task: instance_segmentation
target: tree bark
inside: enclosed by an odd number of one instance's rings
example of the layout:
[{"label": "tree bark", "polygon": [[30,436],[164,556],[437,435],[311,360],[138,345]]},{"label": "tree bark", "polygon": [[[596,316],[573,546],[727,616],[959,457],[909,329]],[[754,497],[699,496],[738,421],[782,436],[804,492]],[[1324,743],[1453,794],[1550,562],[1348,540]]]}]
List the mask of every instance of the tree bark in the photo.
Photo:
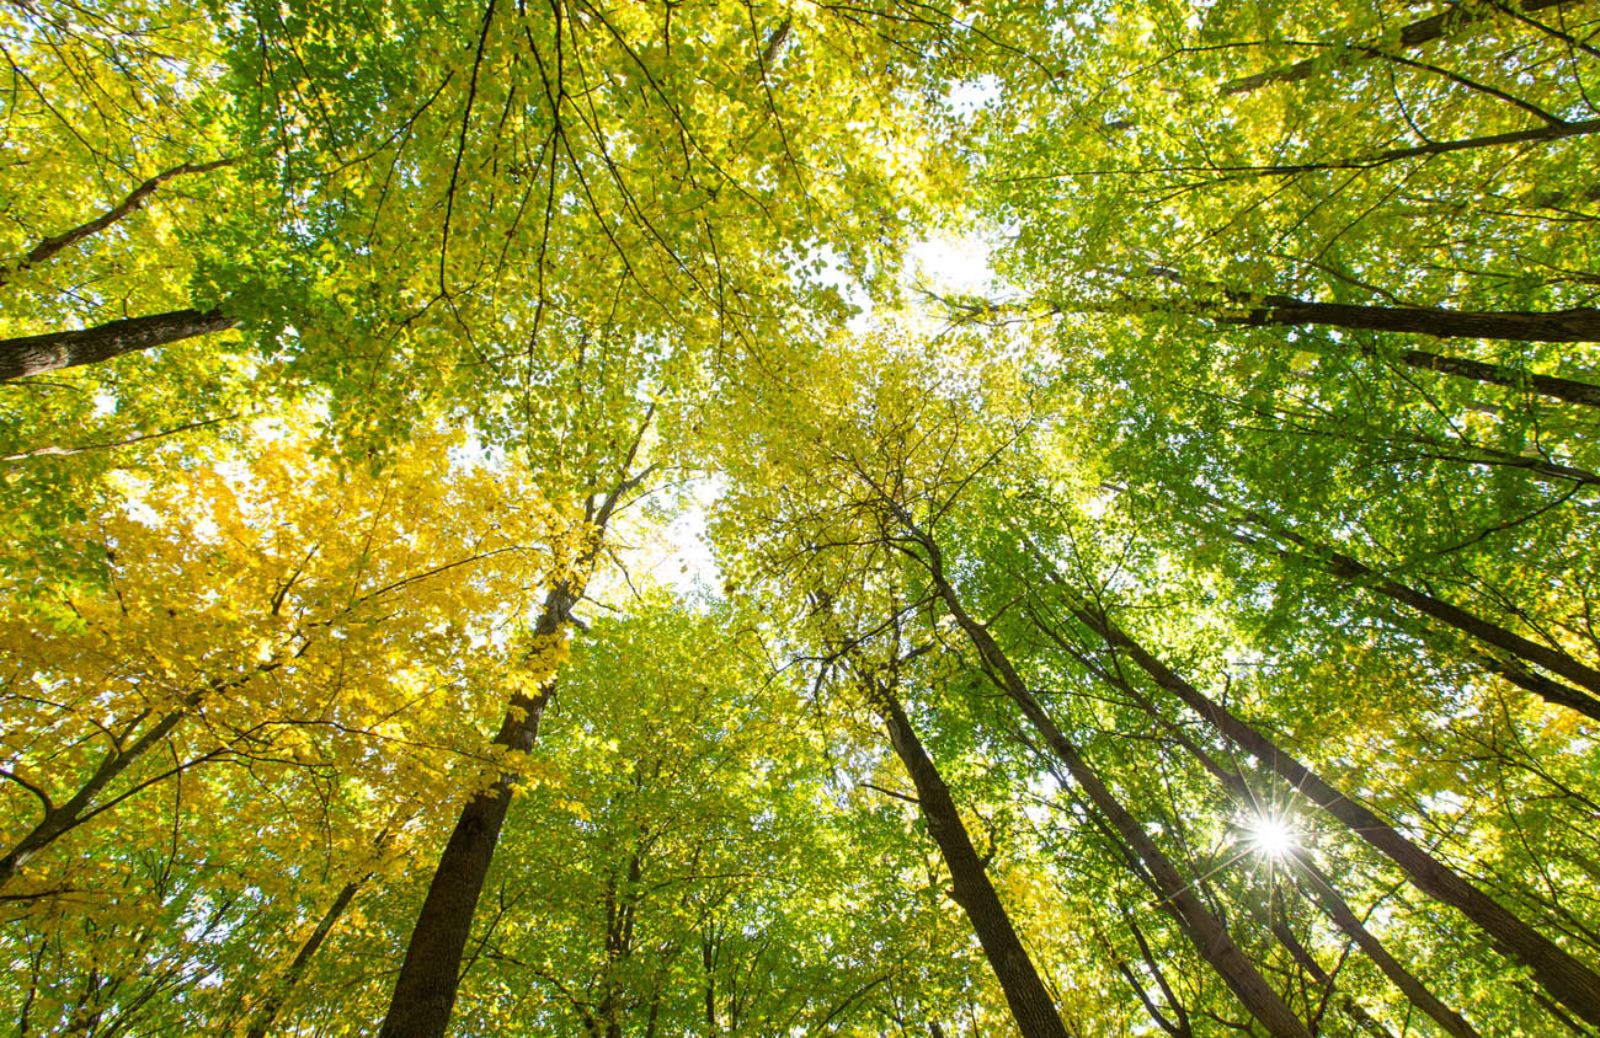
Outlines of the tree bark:
[{"label": "tree bark", "polygon": [[1012,925],[978,855],[944,781],[891,690],[875,680],[870,695],[889,732],[891,744],[907,770],[917,791],[919,808],[951,874],[954,898],[970,921],[1005,995],[1019,1032],[1026,1038],[1066,1038],[1067,1034],[1052,1000]]},{"label": "tree bark", "polygon": [[[461,960],[471,929],[472,919],[517,782],[517,775],[503,772],[490,787],[467,802],[442,853],[412,933],[379,1038],[443,1038],[459,986]],[[532,634],[537,645],[556,638],[571,619],[570,611],[580,598],[603,544],[609,521],[624,496],[638,486],[655,468],[649,465],[636,476],[628,476],[655,411],[652,404],[622,461],[617,479],[596,508],[597,495],[591,496],[584,511],[595,537],[577,561],[574,577],[551,588]],[[555,689],[554,678],[532,695],[514,693],[493,744],[526,754],[534,747],[543,713]]]},{"label": "tree bark", "polygon": [[1260,732],[1193,687],[1104,617],[1080,606],[1072,606],[1074,615],[1115,650],[1124,652],[1160,686],[1186,704],[1235,745],[1252,756],[1302,794],[1349,827],[1352,832],[1395,863],[1419,891],[1458,909],[1481,928],[1501,951],[1523,963],[1545,990],[1592,1024],[1600,1026],[1600,976],[1437,859],[1423,850],[1363,805],[1348,798]]},{"label": "tree bark", "polygon": [[[1242,296],[1240,302],[1252,307],[1242,316],[1228,320],[1249,325],[1323,325],[1344,328],[1427,335],[1438,338],[1468,338],[1536,342],[1600,342],[1600,309],[1579,307],[1556,311],[1462,311],[1424,307],[1393,307],[1308,301],[1281,295],[1269,295],[1254,299]],[[1515,373],[1493,365],[1419,352],[1407,364],[1507,385],[1520,382]],[[1600,406],[1600,387],[1578,383],[1591,393],[1579,401]]]},{"label": "tree bark", "polygon": [[926,553],[924,560],[935,591],[996,677],[1003,691],[1013,700],[1097,809],[1146,868],[1160,896],[1200,954],[1211,964],[1247,1010],[1272,1034],[1281,1038],[1310,1038],[1310,1032],[1233,941],[1222,921],[1212,914],[1178,870],[1110,790],[1043,709],[987,629],[968,614],[945,575],[940,549],[930,536],[919,529],[903,511],[891,504],[901,525]]},{"label": "tree bark", "polygon": [[[477,794],[465,805],[438,862],[411,936],[379,1038],[440,1038],[445,1034],[458,989],[460,964],[471,930],[473,917],[518,779],[514,773],[502,773],[488,789]],[[531,696],[521,693],[514,695],[492,744],[523,753],[530,752],[536,742],[540,721],[556,686],[553,679]],[[534,633],[539,643],[560,634],[575,596],[561,585],[549,592]]]},{"label": "tree bark", "polygon": [[340,891],[311,934],[302,945],[288,968],[253,1017],[245,1038],[266,1038],[284,1002],[359,890],[363,879],[347,883]]},{"label": "tree bark", "polygon": [[[1234,513],[1275,539],[1287,542],[1311,554],[1290,553],[1290,557],[1311,563],[1337,577],[1354,582],[1413,609],[1471,637],[1567,679],[1588,692],[1587,696],[1554,683],[1530,683],[1536,676],[1502,665],[1494,669],[1512,680],[1558,704],[1575,709],[1598,721],[1600,716],[1600,690],[1600,671],[1560,650],[1533,641],[1448,602],[1384,576],[1354,558],[1313,542],[1255,512]],[[1212,498],[1212,502],[1232,512],[1225,503]]]},{"label": "tree bark", "polygon": [[[1486,16],[1469,7],[1454,4],[1447,10],[1402,26],[1396,42],[1399,48],[1412,49],[1433,41]],[[1318,59],[1307,59],[1291,65],[1228,81],[1221,86],[1219,93],[1225,96],[1249,92],[1271,84],[1300,81],[1311,77],[1319,67],[1326,67],[1326,62]],[[1524,0],[1520,7],[1523,12],[1530,13],[1574,2],[1574,0]],[[1346,49],[1346,53],[1362,57],[1361,51]]]},{"label": "tree bark", "polygon": [[136,352],[236,327],[239,321],[217,309],[203,313],[192,308],[113,321],[87,329],[0,340],[0,383],[65,368],[101,362],[127,353]]}]

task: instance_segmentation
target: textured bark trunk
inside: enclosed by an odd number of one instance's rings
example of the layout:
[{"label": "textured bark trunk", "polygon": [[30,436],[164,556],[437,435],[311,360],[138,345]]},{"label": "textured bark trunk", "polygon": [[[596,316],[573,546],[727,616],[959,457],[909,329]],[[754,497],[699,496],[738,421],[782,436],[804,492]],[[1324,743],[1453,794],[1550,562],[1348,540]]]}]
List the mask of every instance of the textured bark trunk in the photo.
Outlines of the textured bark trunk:
[{"label": "textured bark trunk", "polygon": [[[1600,671],[1557,649],[1540,644],[1445,601],[1380,574],[1354,558],[1318,544],[1254,512],[1236,512],[1214,498],[1213,502],[1262,530],[1267,535],[1311,554],[1291,556],[1315,564],[1336,577],[1356,582],[1478,640],[1578,684],[1592,696],[1600,696]],[[1577,703],[1573,694],[1548,695],[1543,685],[1530,686],[1519,680],[1527,688],[1600,721],[1600,698]],[[1500,672],[1512,677],[1503,667]]]},{"label": "textured bark trunk", "polygon": [[236,327],[239,321],[217,310],[206,312],[187,309],[113,321],[87,329],[0,340],[0,383],[60,369],[100,362],[128,353],[140,351]]},{"label": "textured bark trunk", "polygon": [[[1296,864],[1305,875],[1300,879],[1338,928],[1355,942],[1414,1006],[1429,1016],[1454,1038],[1481,1038],[1461,1015],[1440,1001],[1371,934],[1303,850],[1295,855]],[[1075,657],[1093,668],[1102,680],[1128,696],[1186,750],[1241,804],[1252,804],[1255,799],[1240,777],[1225,769],[1187,735],[1182,728],[1165,717],[1148,697],[1116,673],[1096,667],[1077,653],[1058,632],[1041,624],[1040,629]]]},{"label": "textured bark trunk", "polygon": [[1113,648],[1126,654],[1157,683],[1201,716],[1231,742],[1248,753],[1299,792],[1345,824],[1350,830],[1400,867],[1414,888],[1459,910],[1481,928],[1502,952],[1522,962],[1546,991],[1591,1023],[1600,1026],[1600,976],[1375,815],[1372,811],[1344,795],[1257,730],[1194,688],[1106,619],[1080,607],[1073,614]]},{"label": "textured bark trunk", "polygon": [[[1400,49],[1412,49],[1436,40],[1486,16],[1487,12],[1463,5],[1452,5],[1447,11],[1403,25],[1395,42]],[[1224,96],[1250,92],[1270,84],[1300,81],[1311,77],[1318,69],[1327,67],[1326,60],[1308,59],[1290,65],[1225,82],[1219,91]],[[1576,0],[1526,0],[1519,5],[1522,12],[1530,14],[1548,8],[1566,5]],[[1354,48],[1344,48],[1346,54],[1357,58],[1370,56],[1365,52],[1371,45],[1359,45]]]},{"label": "textured bark trunk", "polygon": [[1066,1038],[1067,1034],[1052,1000],[1015,931],[977,853],[947,787],[896,698],[880,684],[871,694],[889,733],[892,746],[906,768],[917,791],[920,810],[951,874],[954,898],[966,914],[1005,995],[1016,1024],[1024,1038]]},{"label": "textured bark trunk", "polygon": [[936,592],[987,665],[996,673],[1001,685],[1090,800],[1148,871],[1158,892],[1200,954],[1210,963],[1244,1006],[1270,1033],[1281,1038],[1309,1038],[1311,1033],[1233,941],[1222,921],[1210,912],[1178,870],[1099,777],[1043,709],[986,628],[968,614],[944,574],[941,554],[936,544],[901,514],[901,522],[927,553],[926,563]]},{"label": "textured bark trunk", "polygon": [[[1465,311],[1418,307],[1392,307],[1307,301],[1286,296],[1270,295],[1247,301],[1257,305],[1235,320],[1248,325],[1323,325],[1344,328],[1427,335],[1438,338],[1469,338],[1535,342],[1600,342],[1600,309],[1578,307],[1556,311]],[[1407,363],[1487,381],[1500,381],[1513,376],[1496,366],[1421,353]],[[1594,404],[1599,398],[1587,398],[1581,402]],[[1600,392],[1600,387],[1584,386],[1589,391]]]},{"label": "textured bark trunk", "polygon": [[359,890],[362,881],[354,881],[344,886],[297,953],[290,965],[256,1013],[246,1034],[246,1038],[266,1038],[284,1002]]},{"label": "textured bark trunk", "polygon": [[[381,1038],[438,1038],[445,1033],[456,996],[459,965],[470,933],[473,916],[512,795],[513,781],[504,775],[489,790],[477,795],[465,806],[439,860],[426,897],[411,936],[386,1019],[380,1031]],[[537,723],[531,726],[517,725],[527,732],[526,744],[531,747]]]},{"label": "textured bark trunk", "polygon": [[61,804],[49,806],[40,821],[0,859],[0,890],[13,880],[30,860],[66,833],[77,827],[100,794],[124,771],[164,738],[187,716],[200,697],[194,695],[184,708],[169,712],[126,748],[115,748],[104,757],[91,775],[70,799]]},{"label": "textured bark trunk", "polygon": [[[439,860],[413,930],[386,1017],[379,1034],[380,1038],[440,1038],[445,1034],[457,992],[461,960],[470,935],[473,917],[517,781],[515,774],[505,773],[488,789],[474,796],[463,808]],[[553,680],[533,696],[513,695],[493,744],[525,753],[534,748],[542,715],[555,688]],[[535,630],[536,640],[557,636],[574,598],[563,587],[550,591]]]},{"label": "textured bark trunk", "polygon": [[[516,775],[502,774],[489,789],[472,798],[464,807],[437,866],[413,930],[379,1038],[443,1038],[459,985],[461,960],[485,877],[516,785]],[[634,476],[628,475],[655,413],[651,404],[634,439],[621,460],[619,477],[602,499],[592,494],[585,506],[585,516],[595,536],[575,565],[575,577],[550,589],[532,635],[537,645],[556,638],[571,619],[570,611],[582,595],[601,548],[610,519],[621,500],[655,470],[653,464]],[[543,713],[555,688],[554,678],[534,695],[513,694],[493,744],[526,753],[534,747]]]}]

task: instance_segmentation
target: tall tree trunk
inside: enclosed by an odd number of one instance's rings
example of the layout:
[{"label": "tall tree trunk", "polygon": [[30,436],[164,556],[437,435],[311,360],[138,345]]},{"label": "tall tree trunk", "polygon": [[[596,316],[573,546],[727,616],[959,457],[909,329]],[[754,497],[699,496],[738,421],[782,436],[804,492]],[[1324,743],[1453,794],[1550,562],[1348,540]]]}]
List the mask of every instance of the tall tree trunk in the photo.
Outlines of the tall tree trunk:
[{"label": "tall tree trunk", "polygon": [[236,327],[239,321],[217,309],[207,312],[186,309],[113,321],[87,329],[13,338],[0,340],[0,383],[60,369],[105,361],[127,353],[140,351]]},{"label": "tall tree trunk", "polygon": [[605,907],[607,920],[604,971],[600,981],[602,993],[594,1015],[603,1026],[603,1038],[622,1038],[624,1026],[625,982],[617,976],[626,968],[635,946],[634,936],[642,875],[642,860],[647,844],[648,831],[642,826],[638,833],[638,842],[630,855],[620,890],[615,871],[610,872],[606,886]]},{"label": "tall tree trunk", "polygon": [[1502,659],[1487,653],[1476,653],[1472,656],[1487,670],[1503,677],[1508,681],[1553,703],[1573,710],[1600,721],[1600,705],[1594,698],[1568,686],[1523,667],[1512,661]]},{"label": "tall tree trunk", "polygon": [[1312,897],[1338,928],[1354,941],[1363,952],[1406,997],[1410,1002],[1429,1016],[1448,1034],[1456,1038],[1480,1038],[1479,1034],[1462,1016],[1435,997],[1419,979],[1394,958],[1376,936],[1372,934],[1304,851],[1296,851],[1294,855],[1300,880]]},{"label": "tall tree trunk", "polygon": [[[1224,318],[1231,322],[1252,325],[1323,325],[1341,328],[1425,335],[1437,338],[1495,339],[1522,342],[1600,342],[1600,309],[1581,307],[1552,311],[1468,311],[1429,307],[1396,307],[1307,301],[1288,296],[1268,295],[1253,299],[1241,296],[1240,302],[1249,306],[1241,315]],[[1500,384],[1521,384],[1517,373],[1501,367],[1416,351],[1401,357],[1410,365]],[[1554,378],[1553,387],[1577,397],[1576,402],[1600,407],[1600,387]],[[1541,376],[1529,376],[1530,385]]]},{"label": "tall tree trunk", "polygon": [[1162,1030],[1174,1038],[1194,1038],[1188,1010],[1172,989],[1153,954],[1143,933],[1132,914],[1124,906],[1118,905],[1127,929],[1134,938],[1146,967],[1161,992],[1168,1011],[1163,1012],[1127,963],[1108,939],[1100,935],[1108,955],[1114,959],[1117,970],[1134,990],[1145,1010]]},{"label": "tall tree trunk", "polygon": [[900,507],[891,504],[902,527],[927,555],[921,560],[928,570],[935,591],[1000,684],[1098,810],[1146,868],[1161,897],[1199,953],[1211,964],[1247,1010],[1272,1034],[1281,1038],[1310,1038],[1310,1032],[1234,942],[1223,923],[1209,910],[1177,868],[1121,803],[1043,709],[987,629],[968,614],[945,575],[940,548]]},{"label": "tall tree trunk", "polygon": [[360,889],[364,878],[346,884],[340,891],[311,934],[301,946],[292,962],[253,1016],[246,1038],[266,1038],[284,1002]]},{"label": "tall tree trunk", "polygon": [[[1414,368],[1439,372],[1462,378],[1509,387],[1526,387],[1541,395],[1588,407],[1600,407],[1600,385],[1564,378],[1522,372],[1505,366],[1418,350],[1405,350],[1400,355],[1400,361]],[[1585,339],[1564,341],[1593,341]]]},{"label": "tall tree trunk", "polygon": [[[460,965],[481,892],[518,779],[514,773],[502,773],[488,789],[472,797],[465,805],[441,855],[411,936],[379,1038],[440,1038],[445,1034],[458,988]],[[521,693],[513,694],[493,744],[527,754],[534,746],[542,716],[556,687],[553,679],[531,696]],[[535,644],[543,645],[560,634],[575,597],[562,585],[550,591],[535,629]]]},{"label": "tall tree trunk", "polygon": [[[1452,4],[1446,11],[1403,25],[1393,44],[1386,40],[1383,45],[1409,49],[1418,47],[1450,34],[1459,28],[1486,17],[1487,13],[1466,5]],[[1219,91],[1224,96],[1250,92],[1270,84],[1300,81],[1311,77],[1318,69],[1327,67],[1327,60],[1314,58],[1223,83]],[[1519,6],[1525,14],[1575,2],[1575,0],[1524,0]],[[1369,56],[1365,52],[1378,44],[1364,44],[1340,49],[1347,55],[1355,57]]]},{"label": "tall tree trunk", "polygon": [[1066,1038],[1067,1033],[1051,998],[1014,929],[978,855],[948,789],[891,689],[874,679],[870,695],[887,728],[892,745],[911,778],[917,792],[919,808],[951,874],[954,898],[967,916],[1000,983],[1020,1033],[1026,1038]]},{"label": "tall tree trunk", "polygon": [[1600,1025],[1600,976],[1447,866],[1419,847],[1363,805],[1348,798],[1275,743],[1222,706],[1202,694],[1104,617],[1078,603],[1069,606],[1074,616],[1115,650],[1125,653],[1160,686],[1191,708],[1226,738],[1260,762],[1288,784],[1349,827],[1351,831],[1399,866],[1414,888],[1458,909],[1481,928],[1501,951],[1525,964],[1544,989],[1592,1024]]},{"label": "tall tree trunk", "polygon": [[[1425,1013],[1453,1038],[1481,1038],[1477,1031],[1457,1012],[1442,1002],[1372,934],[1303,849],[1295,849],[1292,857],[1300,882],[1339,930],[1352,940],[1415,1007]],[[1228,771],[1174,723],[1163,716],[1147,696],[1119,676],[1096,667],[1101,678],[1127,695],[1181,745],[1241,804],[1253,804],[1255,799],[1241,777]],[[1054,631],[1041,625],[1041,629],[1061,644],[1060,636]]]},{"label": "tall tree trunk", "polygon": [[[1310,563],[1341,579],[1349,580],[1411,608],[1481,642],[1561,676],[1587,690],[1587,696],[1572,689],[1551,697],[1545,685],[1522,685],[1563,705],[1576,709],[1600,721],[1600,687],[1600,671],[1560,650],[1535,642],[1450,603],[1379,573],[1356,559],[1285,528],[1257,512],[1232,510],[1223,501],[1207,496],[1211,503],[1255,526],[1274,539],[1294,545],[1307,554],[1291,553],[1289,557]],[[1501,668],[1497,671],[1511,678],[1515,668]]]},{"label": "tall tree trunk", "polygon": [[1462,151],[1551,142],[1600,133],[1600,118],[1579,121],[1546,123],[1526,129],[1447,140],[1434,140],[1421,144],[1387,149],[1369,154],[1298,163],[1222,166],[1199,165],[1170,171],[1177,172],[1220,174],[1218,183],[1262,177],[1297,176],[1307,173],[1341,170],[1367,170],[1414,158],[1425,158]]},{"label": "tall tree trunk", "polygon": [[0,858],[0,890],[15,878],[26,864],[56,840],[81,824],[94,802],[117,777],[159,743],[188,715],[200,697],[194,694],[183,706],[166,714],[126,747],[117,744],[104,756],[89,777],[68,800],[60,804],[51,804],[42,791],[34,790],[46,807],[39,822]]},{"label": "tall tree trunk", "polygon": [[[1424,335],[1437,338],[1477,338],[1529,342],[1600,342],[1600,309],[1579,307],[1558,311],[1465,311],[1420,307],[1393,307],[1313,302],[1280,295],[1257,296],[1230,290],[1225,293],[1230,302],[1219,303],[1193,297],[1144,298],[1133,303],[1050,303],[1050,312],[1057,314],[1080,312],[1120,314],[1165,310],[1233,325],[1287,327],[1317,325],[1348,329]],[[1600,407],[1600,384],[1526,372],[1512,367],[1418,349],[1406,349],[1397,358],[1407,366],[1489,384],[1528,389],[1540,395],[1582,406]],[[958,311],[974,316],[984,311],[957,307]],[[1372,347],[1360,347],[1362,353],[1374,354]]]},{"label": "tall tree trunk", "polygon": [[[1336,926],[1350,938],[1414,1006],[1429,1016],[1452,1038],[1480,1038],[1479,1034],[1461,1015],[1438,999],[1420,980],[1395,958],[1365,926],[1304,851],[1296,851],[1294,862],[1303,874],[1301,881]],[[1163,715],[1149,697],[1118,674],[1099,666],[1066,640],[1058,631],[1036,618],[1036,627],[1078,661],[1091,669],[1106,683],[1126,695],[1202,765],[1237,802],[1247,806],[1256,800],[1241,777],[1227,770],[1183,731],[1181,727]]]},{"label": "tall tree trunk", "polygon": [[[1298,938],[1281,915],[1273,916],[1270,904],[1267,910],[1269,917],[1267,924],[1268,928],[1306,974],[1324,990],[1323,1001],[1316,1018],[1319,1024],[1328,1001],[1334,993],[1335,977],[1327,972]],[[1346,995],[1339,1003],[1345,1011],[1363,1030],[1377,1038],[1392,1038],[1392,1033],[1379,1022],[1359,1003]]]},{"label": "tall tree trunk", "polygon": [[[515,774],[504,773],[492,785],[467,802],[442,853],[414,927],[379,1038],[442,1038],[447,1028],[460,979],[460,965],[477,904],[517,782]],[[570,611],[582,595],[602,547],[609,521],[622,499],[648,477],[654,465],[633,476],[628,475],[655,412],[652,404],[621,462],[618,478],[596,508],[597,495],[591,496],[584,510],[594,537],[575,564],[573,577],[551,588],[533,632],[534,645],[543,645],[557,638],[571,618]],[[493,744],[526,754],[535,744],[542,715],[554,691],[554,678],[532,695],[514,693]]]}]

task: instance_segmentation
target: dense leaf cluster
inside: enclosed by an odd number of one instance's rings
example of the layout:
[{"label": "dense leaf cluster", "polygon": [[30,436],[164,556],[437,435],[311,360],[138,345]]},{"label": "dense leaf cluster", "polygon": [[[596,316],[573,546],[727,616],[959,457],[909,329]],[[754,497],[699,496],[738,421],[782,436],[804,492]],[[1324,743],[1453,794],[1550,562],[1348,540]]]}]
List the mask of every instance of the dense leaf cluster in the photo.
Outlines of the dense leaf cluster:
[{"label": "dense leaf cluster", "polygon": [[1600,165],[1600,13],[1589,0],[1214,2],[427,0],[334,4],[316,0],[22,0],[0,9],[0,974],[0,1026],[20,1035],[991,1035],[1588,1035],[1600,1027],[1600,498]]}]

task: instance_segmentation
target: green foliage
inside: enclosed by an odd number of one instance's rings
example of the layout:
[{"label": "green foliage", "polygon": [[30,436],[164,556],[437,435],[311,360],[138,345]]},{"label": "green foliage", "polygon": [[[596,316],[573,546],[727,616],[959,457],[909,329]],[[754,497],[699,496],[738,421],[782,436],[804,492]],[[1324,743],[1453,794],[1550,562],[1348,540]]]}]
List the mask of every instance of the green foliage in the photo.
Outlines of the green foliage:
[{"label": "green foliage", "polygon": [[[1600,1001],[1552,987],[1527,942],[1472,917],[1282,771],[1288,755],[1591,976],[1600,968],[1598,426],[1596,337],[1598,19],[1592,3],[1057,3],[405,2],[20,2],[0,10],[0,369],[29,339],[181,310],[220,311],[236,328],[0,382],[0,1013],[19,1035],[365,1034],[379,1031],[454,825],[501,792],[510,800],[460,962],[451,1033],[628,1035],[1029,1034],[978,939],[958,874],[883,723],[887,688],[925,744],[1008,918],[1070,1034],[1267,1035],[1154,867],[1165,860],[1262,983],[1317,1035],[1549,1034],[1600,1026]],[[920,292],[906,272],[908,246],[949,234],[997,243],[986,288]],[[1462,335],[1436,323],[1463,314],[1573,323],[1579,334]],[[716,562],[695,574],[694,531],[704,528]],[[1268,847],[1263,818],[1288,825],[1293,847]],[[1249,750],[1219,709],[1276,748]],[[1009,671],[1060,738],[1026,712]]]}]

